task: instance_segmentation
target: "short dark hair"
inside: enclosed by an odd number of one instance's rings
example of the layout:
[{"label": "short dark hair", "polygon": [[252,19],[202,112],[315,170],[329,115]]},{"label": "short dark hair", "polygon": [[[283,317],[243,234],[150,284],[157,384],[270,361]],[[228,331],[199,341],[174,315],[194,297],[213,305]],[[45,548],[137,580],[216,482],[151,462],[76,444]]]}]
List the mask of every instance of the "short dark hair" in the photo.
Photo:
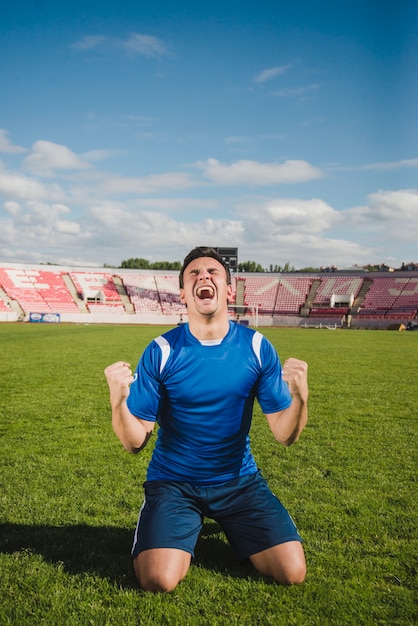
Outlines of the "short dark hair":
[{"label": "short dark hair", "polygon": [[207,257],[213,258],[221,264],[224,268],[226,272],[227,284],[231,284],[231,275],[230,270],[228,265],[218,253],[216,250],[211,247],[199,246],[190,251],[185,258],[179,276],[179,280],[180,288],[184,288],[184,272],[187,266],[194,260],[198,258]]}]

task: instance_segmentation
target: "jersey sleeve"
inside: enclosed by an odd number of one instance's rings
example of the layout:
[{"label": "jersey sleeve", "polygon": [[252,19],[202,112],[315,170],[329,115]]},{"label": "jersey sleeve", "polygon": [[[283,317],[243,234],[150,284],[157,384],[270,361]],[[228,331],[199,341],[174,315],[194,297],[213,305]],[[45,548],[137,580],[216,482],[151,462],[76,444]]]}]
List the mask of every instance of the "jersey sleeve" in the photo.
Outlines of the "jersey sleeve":
[{"label": "jersey sleeve", "polygon": [[164,395],[163,388],[159,374],[162,355],[161,350],[157,343],[154,341],[148,345],[141,357],[135,372],[134,381],[131,385],[127,403],[129,411],[136,417],[149,421],[156,421]]},{"label": "jersey sleeve", "polygon": [[264,414],[269,414],[284,410],[290,406],[292,399],[287,383],[282,378],[282,369],[279,357],[273,345],[264,336],[261,345],[261,372],[258,384],[257,393],[257,398]]}]

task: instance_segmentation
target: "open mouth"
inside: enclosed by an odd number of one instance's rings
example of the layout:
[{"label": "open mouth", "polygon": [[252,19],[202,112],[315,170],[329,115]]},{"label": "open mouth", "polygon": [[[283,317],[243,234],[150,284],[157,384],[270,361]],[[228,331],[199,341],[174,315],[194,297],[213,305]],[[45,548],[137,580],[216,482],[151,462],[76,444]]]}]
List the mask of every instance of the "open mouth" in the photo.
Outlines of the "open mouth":
[{"label": "open mouth", "polygon": [[196,290],[196,296],[200,299],[211,299],[214,297],[215,293],[214,288],[210,285],[200,285]]}]

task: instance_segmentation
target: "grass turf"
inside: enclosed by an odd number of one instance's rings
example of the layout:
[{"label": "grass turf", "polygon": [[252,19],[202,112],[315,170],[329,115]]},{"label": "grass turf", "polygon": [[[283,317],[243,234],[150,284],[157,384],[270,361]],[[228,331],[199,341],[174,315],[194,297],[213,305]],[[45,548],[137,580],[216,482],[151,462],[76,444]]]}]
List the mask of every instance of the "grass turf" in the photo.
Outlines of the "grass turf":
[{"label": "grass turf", "polygon": [[257,575],[248,564],[238,564],[217,524],[206,521],[189,575],[172,594],[148,594],[138,590],[132,572],[129,551],[142,495],[142,485],[153,442],[138,457],[125,453],[111,430],[107,385],[102,372],[106,365],[121,358],[135,364],[145,345],[164,328],[142,327],[0,324],[0,431],[2,452],[0,462],[0,625],[101,625],[172,624],[203,625],[240,624],[308,625],[411,624],[417,623],[416,374],[418,367],[418,334],[381,331],[339,331],[296,329],[263,329],[263,333],[273,342],[283,360],[291,355],[309,361],[310,397],[310,421],[299,442],[286,450],[274,441],[257,406],[252,429],[253,451],[265,477],[292,514],[304,539],[309,573],[303,586],[284,589]]}]

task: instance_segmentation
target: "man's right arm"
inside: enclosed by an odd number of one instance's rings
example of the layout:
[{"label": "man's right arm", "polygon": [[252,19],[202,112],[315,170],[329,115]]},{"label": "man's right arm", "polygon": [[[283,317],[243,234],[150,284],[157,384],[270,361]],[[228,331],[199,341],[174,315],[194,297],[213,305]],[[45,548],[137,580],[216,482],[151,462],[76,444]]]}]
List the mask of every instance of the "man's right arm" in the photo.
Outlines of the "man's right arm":
[{"label": "man's right arm", "polygon": [[125,449],[129,452],[134,454],[139,452],[147,443],[154,429],[155,422],[140,419],[136,417],[129,411],[126,401],[129,394],[129,388],[133,380],[132,372],[128,363],[120,361],[107,367],[104,372],[108,383],[110,394],[110,401],[112,412],[112,423],[113,429]]}]

